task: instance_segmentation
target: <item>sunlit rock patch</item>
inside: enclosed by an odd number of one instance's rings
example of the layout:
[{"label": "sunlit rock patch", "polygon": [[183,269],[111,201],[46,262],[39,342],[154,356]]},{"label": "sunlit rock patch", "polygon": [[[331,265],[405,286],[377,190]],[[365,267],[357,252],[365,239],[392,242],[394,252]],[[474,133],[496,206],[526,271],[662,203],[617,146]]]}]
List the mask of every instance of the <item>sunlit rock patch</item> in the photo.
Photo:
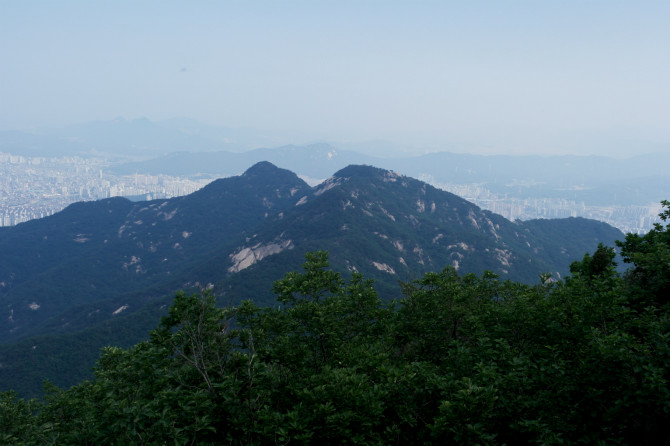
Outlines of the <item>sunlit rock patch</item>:
[{"label": "sunlit rock patch", "polygon": [[111,313],[114,315],[120,314],[122,312],[129,308],[129,304],[128,306],[127,304],[120,307],[113,312]]},{"label": "sunlit rock patch", "polygon": [[314,192],[314,196],[318,196],[324,193],[329,190],[334,188],[342,184],[342,183],[341,179],[329,178],[331,179],[326,180],[321,187]]},{"label": "sunlit rock patch", "polygon": [[390,274],[395,274],[395,270],[390,266],[384,263],[381,263],[373,261],[372,264],[374,267],[381,271],[386,272]]},{"label": "sunlit rock patch", "polygon": [[230,258],[233,264],[232,266],[228,268],[228,272],[234,273],[245,269],[266,257],[270,255],[277,254],[286,249],[290,249],[293,245],[291,240],[281,240],[276,242],[270,243],[264,245],[260,243],[250,247],[245,247],[230,255]]}]

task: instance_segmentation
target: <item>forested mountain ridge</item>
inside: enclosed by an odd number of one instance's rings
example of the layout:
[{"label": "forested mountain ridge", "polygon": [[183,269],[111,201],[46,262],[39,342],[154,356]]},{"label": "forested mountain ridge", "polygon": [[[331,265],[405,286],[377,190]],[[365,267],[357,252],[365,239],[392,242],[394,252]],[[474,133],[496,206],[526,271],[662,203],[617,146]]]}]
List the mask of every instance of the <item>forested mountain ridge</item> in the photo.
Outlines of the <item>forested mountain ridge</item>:
[{"label": "forested mountain ridge", "polygon": [[12,228],[0,228],[0,298],[3,303],[0,331],[5,341],[32,333],[39,333],[40,324],[73,306],[102,300],[167,282],[175,289],[183,287],[179,274],[198,258],[236,238],[275,211],[293,205],[296,201],[295,195],[309,190],[309,186],[290,172],[260,162],[241,176],[218,180],[203,189],[185,197],[136,203],[120,198],[74,204],[53,216],[25,223]]},{"label": "forested mountain ridge", "polygon": [[565,274],[571,261],[580,257],[585,250],[593,250],[600,241],[610,245],[623,236],[621,232],[603,223],[579,218],[511,222],[489,211],[484,211],[463,199],[414,179],[389,171],[368,166],[350,166],[339,171],[298,201],[298,205],[263,223],[247,243],[238,247],[236,253],[247,252],[253,248],[274,245],[280,242],[296,250],[285,249],[249,272],[234,279],[248,281],[248,277],[275,264],[277,271],[285,264],[298,264],[304,252],[321,248],[328,249],[332,265],[342,270],[361,272],[381,283],[388,283],[388,278],[406,279],[450,265],[459,271],[480,273],[488,270],[507,278],[534,283],[540,273]]},{"label": "forested mountain ridge", "polygon": [[[399,283],[450,266],[460,273],[492,271],[502,277],[536,284],[541,273],[566,274],[570,263],[602,242],[610,246],[624,235],[606,224],[582,219],[522,222],[511,222],[455,196],[414,179],[369,166],[348,166],[313,189],[292,173],[262,161],[241,175],[216,181],[192,195],[168,200],[133,203],[120,198],[73,205],[57,215],[0,230],[0,248],[5,254],[0,261],[0,302],[5,313],[0,321],[4,342],[21,341],[0,347],[0,376],[4,385],[33,376],[35,382],[47,377],[60,385],[72,385],[74,377],[85,376],[92,365],[96,349],[111,342],[127,345],[139,341],[165,311],[175,290],[211,287],[221,302],[236,303],[251,298],[259,304],[272,304],[271,285],[288,270],[298,268],[308,251],[328,249],[333,266],[349,274],[359,271],[375,281],[375,287],[386,300],[400,297]],[[72,364],[67,354],[68,345],[79,345],[79,352],[89,352],[90,358]]]}]

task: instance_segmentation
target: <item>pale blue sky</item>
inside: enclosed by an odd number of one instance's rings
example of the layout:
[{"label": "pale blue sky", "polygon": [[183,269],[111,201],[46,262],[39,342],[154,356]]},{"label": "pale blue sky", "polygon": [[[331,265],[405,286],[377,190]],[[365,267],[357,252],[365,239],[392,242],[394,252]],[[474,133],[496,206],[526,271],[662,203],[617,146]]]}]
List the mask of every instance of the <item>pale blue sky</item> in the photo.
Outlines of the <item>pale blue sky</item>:
[{"label": "pale blue sky", "polygon": [[123,117],[158,120],[185,116],[216,125],[249,127],[295,134],[297,143],[309,138],[335,141],[383,139],[415,147],[489,153],[570,153],[621,154],[670,148],[670,1],[378,1],[188,1],[60,1],[0,0],[0,129],[25,129]]}]

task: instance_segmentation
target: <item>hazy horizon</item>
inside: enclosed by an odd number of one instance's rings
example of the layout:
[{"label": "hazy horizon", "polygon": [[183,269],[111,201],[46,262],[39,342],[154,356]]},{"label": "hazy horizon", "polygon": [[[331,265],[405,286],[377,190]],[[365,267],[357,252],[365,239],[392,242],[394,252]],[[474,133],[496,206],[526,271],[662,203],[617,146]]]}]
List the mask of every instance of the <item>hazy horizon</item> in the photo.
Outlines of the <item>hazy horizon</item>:
[{"label": "hazy horizon", "polygon": [[10,0],[0,3],[0,79],[0,130],[58,127],[90,121],[145,118],[155,121],[186,117],[211,125],[232,128],[244,127],[281,136],[288,142],[328,141],[335,142],[378,140],[401,145],[417,154],[437,150],[483,154],[569,154],[623,156],[670,150],[670,2],[655,1],[477,2],[188,2],[24,2]]}]

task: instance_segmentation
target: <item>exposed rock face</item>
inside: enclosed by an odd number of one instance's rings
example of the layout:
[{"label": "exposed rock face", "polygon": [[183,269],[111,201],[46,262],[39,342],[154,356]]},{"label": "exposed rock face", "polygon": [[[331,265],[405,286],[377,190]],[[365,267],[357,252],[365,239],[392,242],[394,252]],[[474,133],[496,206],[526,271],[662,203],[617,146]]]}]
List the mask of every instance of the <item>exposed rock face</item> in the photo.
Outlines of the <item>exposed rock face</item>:
[{"label": "exposed rock face", "polygon": [[387,273],[391,274],[395,274],[395,270],[390,266],[384,263],[375,262],[373,261],[372,263],[374,267],[381,271],[387,272]]},{"label": "exposed rock face", "polygon": [[257,262],[268,256],[279,253],[286,249],[291,249],[292,245],[292,240],[284,240],[274,243],[264,244],[259,243],[250,247],[245,247],[230,255],[230,258],[233,263],[233,265],[227,269],[229,273],[234,273],[245,269]]}]

